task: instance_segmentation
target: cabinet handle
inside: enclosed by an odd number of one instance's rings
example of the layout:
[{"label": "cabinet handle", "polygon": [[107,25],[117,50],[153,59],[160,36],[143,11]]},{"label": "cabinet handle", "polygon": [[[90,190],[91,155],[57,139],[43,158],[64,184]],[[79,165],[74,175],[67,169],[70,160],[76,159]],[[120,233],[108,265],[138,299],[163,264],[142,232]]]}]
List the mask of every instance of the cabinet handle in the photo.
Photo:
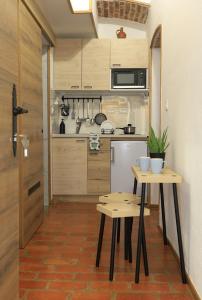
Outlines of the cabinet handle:
[{"label": "cabinet handle", "polygon": [[77,85],[73,86],[71,86],[71,89],[79,89],[79,86]]},{"label": "cabinet handle", "polygon": [[111,162],[115,162],[115,148],[113,147],[111,147],[110,151],[111,149]]},{"label": "cabinet handle", "polygon": [[85,142],[85,140],[76,140],[76,142]]},{"label": "cabinet handle", "polygon": [[85,89],[92,89],[94,87],[91,85],[87,86],[84,86]]},{"label": "cabinet handle", "polygon": [[122,65],[120,64],[113,64],[113,67],[120,67]]}]

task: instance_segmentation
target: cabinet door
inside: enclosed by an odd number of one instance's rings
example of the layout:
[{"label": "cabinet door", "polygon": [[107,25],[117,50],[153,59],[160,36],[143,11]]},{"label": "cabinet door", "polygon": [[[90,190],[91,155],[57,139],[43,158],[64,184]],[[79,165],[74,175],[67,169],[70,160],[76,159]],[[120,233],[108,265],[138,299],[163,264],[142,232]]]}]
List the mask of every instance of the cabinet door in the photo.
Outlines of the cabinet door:
[{"label": "cabinet door", "polygon": [[97,195],[102,194],[106,194],[110,192],[110,140],[105,138],[101,140],[100,147],[100,151],[95,153],[95,152],[88,151],[88,194],[95,194]]},{"label": "cabinet door", "polygon": [[111,67],[114,68],[147,68],[148,66],[148,45],[147,40],[143,39],[116,39],[118,40],[113,39],[112,41],[111,39]]},{"label": "cabinet door", "polygon": [[83,40],[82,49],[82,88],[85,90],[110,90],[110,40],[94,39],[89,39],[87,40]]},{"label": "cabinet door", "polygon": [[56,43],[55,53],[54,58],[54,70],[55,76],[54,81],[56,90],[77,90],[81,89],[81,39],[58,39]]},{"label": "cabinet door", "polygon": [[80,195],[87,193],[87,139],[61,138],[55,138],[52,142],[52,166],[53,170],[52,173],[52,177],[53,195],[73,195],[75,194]]}]

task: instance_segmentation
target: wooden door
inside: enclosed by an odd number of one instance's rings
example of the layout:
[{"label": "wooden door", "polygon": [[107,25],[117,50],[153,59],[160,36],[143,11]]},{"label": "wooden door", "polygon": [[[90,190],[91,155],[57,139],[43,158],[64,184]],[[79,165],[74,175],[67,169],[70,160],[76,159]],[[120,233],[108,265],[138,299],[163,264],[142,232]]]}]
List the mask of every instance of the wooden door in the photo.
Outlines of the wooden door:
[{"label": "wooden door", "polygon": [[55,90],[81,90],[81,39],[58,39],[56,43],[55,53],[54,58],[54,84]]},{"label": "wooden door", "polygon": [[110,40],[100,39],[84,39],[82,46],[82,90],[110,90]]},{"label": "wooden door", "polygon": [[31,15],[23,3],[20,3],[20,9],[19,13],[20,25],[19,31],[20,39],[20,104],[28,110],[28,114],[24,114],[19,117],[20,121],[20,134],[28,136],[30,143],[28,157],[24,157],[24,154],[21,143],[20,144],[20,189],[20,246],[24,247],[29,240],[40,225],[43,218],[43,147],[43,136],[42,132],[43,124],[43,113],[42,90],[42,38],[40,29]]},{"label": "wooden door", "polygon": [[0,150],[0,225],[1,223],[0,237],[0,299],[11,300],[18,300],[18,271],[19,226],[19,206],[18,183],[18,173],[17,158],[14,158],[13,153],[11,140],[12,134],[12,92],[13,84],[17,84],[18,73],[17,42],[17,0],[1,0],[0,3]]},{"label": "wooden door", "polygon": [[148,68],[148,43],[146,39],[112,39],[111,42],[111,67],[114,68]]},{"label": "wooden door", "polygon": [[83,195],[87,193],[87,138],[80,139],[72,138],[54,138],[52,142],[52,179],[53,195]]}]

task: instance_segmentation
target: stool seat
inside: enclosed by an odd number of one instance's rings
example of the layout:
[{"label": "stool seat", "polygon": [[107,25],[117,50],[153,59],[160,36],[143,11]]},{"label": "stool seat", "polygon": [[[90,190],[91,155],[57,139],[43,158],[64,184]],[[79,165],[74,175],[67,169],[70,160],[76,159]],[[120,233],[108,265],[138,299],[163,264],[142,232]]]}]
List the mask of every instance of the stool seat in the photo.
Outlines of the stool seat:
[{"label": "stool seat", "polygon": [[[129,203],[107,203],[97,204],[97,210],[101,213],[106,215],[112,218],[119,218],[126,217],[124,218],[131,217],[138,217],[140,214],[140,206],[135,204],[131,202],[127,202]],[[149,216],[150,214],[150,210],[147,208],[144,209],[144,214],[145,216]]]},{"label": "stool seat", "polygon": [[134,202],[132,203],[138,204],[140,201],[140,197],[135,195],[135,194],[128,193],[122,192],[116,192],[105,195],[99,196],[99,202],[104,203],[113,203],[111,202],[121,203]]}]

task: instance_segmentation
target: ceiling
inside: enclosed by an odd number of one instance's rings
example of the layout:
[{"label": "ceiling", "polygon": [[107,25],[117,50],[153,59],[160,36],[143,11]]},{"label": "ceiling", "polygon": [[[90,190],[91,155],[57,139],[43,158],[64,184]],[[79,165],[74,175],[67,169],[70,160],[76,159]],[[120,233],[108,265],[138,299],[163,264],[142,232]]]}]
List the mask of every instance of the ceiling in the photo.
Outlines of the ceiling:
[{"label": "ceiling", "polygon": [[71,9],[68,3],[68,0],[35,0],[39,7],[51,26],[57,38],[58,37],[81,38],[91,38],[96,37],[95,31],[92,22],[92,18],[91,14],[72,14]]}]

